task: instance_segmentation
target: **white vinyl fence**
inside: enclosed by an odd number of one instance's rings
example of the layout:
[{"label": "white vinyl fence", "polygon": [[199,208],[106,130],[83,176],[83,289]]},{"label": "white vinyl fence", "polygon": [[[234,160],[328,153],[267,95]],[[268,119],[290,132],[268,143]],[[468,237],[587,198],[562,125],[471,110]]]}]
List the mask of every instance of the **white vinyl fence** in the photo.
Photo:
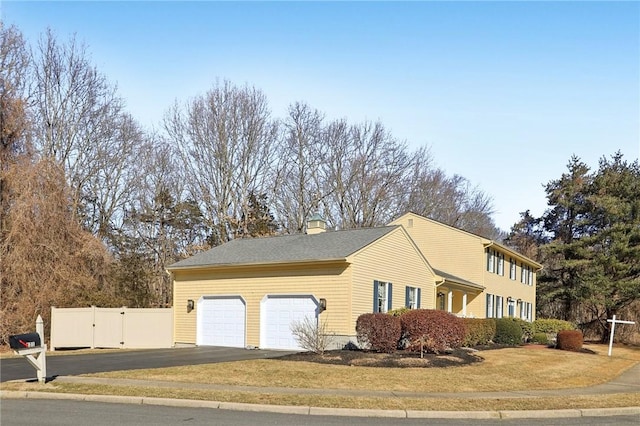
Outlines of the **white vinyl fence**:
[{"label": "white vinyl fence", "polygon": [[78,348],[82,347],[97,348],[168,348],[173,345],[173,308],[98,308],[93,306],[88,308],[58,308],[52,307],[50,343],[51,350],[58,348]]}]

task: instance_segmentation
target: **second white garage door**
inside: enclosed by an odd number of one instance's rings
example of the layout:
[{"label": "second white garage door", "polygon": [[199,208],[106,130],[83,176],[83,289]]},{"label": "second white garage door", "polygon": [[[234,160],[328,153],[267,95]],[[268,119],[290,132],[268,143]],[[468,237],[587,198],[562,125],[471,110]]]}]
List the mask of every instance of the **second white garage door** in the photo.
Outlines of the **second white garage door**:
[{"label": "second white garage door", "polygon": [[291,331],[291,324],[295,321],[302,321],[306,317],[313,321],[317,321],[317,302],[313,296],[305,295],[268,295],[261,301],[261,347],[267,349],[303,350],[299,346],[297,341]]},{"label": "second white garage door", "polygon": [[204,296],[198,301],[197,312],[197,344],[208,346],[245,347],[245,330],[246,306],[244,300],[239,296]]}]

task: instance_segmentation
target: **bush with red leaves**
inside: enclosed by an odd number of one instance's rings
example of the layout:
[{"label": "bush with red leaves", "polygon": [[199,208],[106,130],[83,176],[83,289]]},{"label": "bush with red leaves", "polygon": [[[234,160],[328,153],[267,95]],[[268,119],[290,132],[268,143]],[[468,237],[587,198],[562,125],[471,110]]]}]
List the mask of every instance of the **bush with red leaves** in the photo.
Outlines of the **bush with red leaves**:
[{"label": "bush with red leaves", "polygon": [[582,331],[578,330],[562,330],[557,333],[557,341],[556,346],[558,349],[570,351],[581,351],[583,344],[583,335]]},{"label": "bush with red leaves", "polygon": [[466,332],[465,326],[461,318],[459,318],[452,314],[441,310],[433,310],[420,309],[410,311],[400,317],[402,328],[402,336],[408,340],[409,344],[407,349],[412,350],[418,350],[439,353],[462,346]]},{"label": "bush with red leaves", "polygon": [[391,353],[396,351],[401,334],[401,327],[400,318],[383,313],[367,313],[359,316],[356,323],[356,330],[358,343],[364,348],[370,349],[379,352]]}]

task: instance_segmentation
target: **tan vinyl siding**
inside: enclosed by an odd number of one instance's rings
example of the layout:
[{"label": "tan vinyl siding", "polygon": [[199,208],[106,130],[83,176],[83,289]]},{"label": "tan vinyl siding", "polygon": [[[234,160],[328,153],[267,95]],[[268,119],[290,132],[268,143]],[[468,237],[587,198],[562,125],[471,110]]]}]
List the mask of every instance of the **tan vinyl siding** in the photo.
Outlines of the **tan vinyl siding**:
[{"label": "tan vinyl siding", "polygon": [[[485,270],[484,255],[481,238],[434,221],[412,214],[406,214],[391,224],[404,226],[411,237],[429,262],[434,268],[445,271],[472,282],[482,284],[483,278],[483,271]],[[412,228],[407,228],[410,219],[413,223]]]},{"label": "tan vinyl siding", "polygon": [[[521,267],[519,261],[516,270],[516,279],[512,281],[509,277],[509,272],[508,270],[509,264],[508,257],[505,261],[505,275],[501,276],[497,274],[489,272],[485,270],[484,275],[484,284],[486,288],[485,293],[504,297],[505,305],[502,315],[507,316],[506,303],[507,298],[510,297],[516,300],[519,299],[532,304],[533,314],[531,319],[535,321],[536,290],[536,275],[534,272],[533,285],[523,284],[520,279]],[[486,314],[486,298],[481,299],[485,307],[484,311]],[[515,316],[519,316],[520,311],[518,309]]]},{"label": "tan vinyl siding", "polygon": [[[407,213],[390,224],[404,226],[406,230],[432,266],[437,269],[486,287],[483,293],[476,296],[468,294],[467,316],[486,317],[486,293],[504,297],[504,304],[503,315],[507,315],[506,301],[508,297],[525,301],[532,304],[532,319],[535,319],[536,272],[533,275],[533,286],[521,283],[521,270],[522,258],[517,258],[516,279],[511,281],[509,273],[510,264],[509,260],[512,254],[504,250],[500,245],[492,244],[490,249],[504,255],[504,275],[500,275],[487,271],[487,255],[484,246],[492,242],[481,237],[429,219],[412,213]],[[460,299],[462,292],[454,289],[454,300],[453,313],[461,313]],[[437,289],[446,293],[448,289],[445,284]],[[532,263],[530,264],[535,270],[536,265]],[[497,259],[495,264],[497,272]],[[520,313],[518,308],[516,315]]]},{"label": "tan vinyl siding", "polygon": [[351,327],[355,334],[355,324],[358,316],[364,313],[371,313],[373,309],[373,280],[392,282],[392,309],[400,308],[405,306],[405,290],[406,286],[421,288],[421,308],[434,308],[434,292],[435,282],[434,275],[428,264],[402,228],[398,228],[359,252],[352,257],[353,261],[352,271],[353,277]]},{"label": "tan vinyl siding", "polygon": [[[348,329],[348,283],[346,277],[347,264],[317,267],[309,266],[303,268],[294,266],[266,267],[248,267],[215,271],[214,270],[197,272],[174,271],[175,343],[196,343],[196,324],[198,300],[203,296],[228,295],[240,295],[246,303],[246,344],[256,346],[260,344],[260,312],[261,302],[266,295],[292,294],[299,295],[311,295],[318,299],[323,298],[327,300],[328,309],[320,315],[321,320],[326,320],[330,330],[338,334],[345,334]],[[188,298],[194,300],[197,308],[188,314],[186,308]]]}]

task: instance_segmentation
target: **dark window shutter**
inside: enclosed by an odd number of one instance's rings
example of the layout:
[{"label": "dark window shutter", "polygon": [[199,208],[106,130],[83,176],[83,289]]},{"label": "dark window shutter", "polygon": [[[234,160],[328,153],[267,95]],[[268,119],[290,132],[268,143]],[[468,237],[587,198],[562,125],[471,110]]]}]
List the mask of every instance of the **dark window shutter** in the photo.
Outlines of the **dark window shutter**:
[{"label": "dark window shutter", "polygon": [[421,289],[419,288],[417,288],[417,309],[420,309],[421,307]]},{"label": "dark window shutter", "polygon": [[379,283],[377,280],[374,280],[373,285],[373,313],[377,313],[378,311],[378,301],[379,295],[378,291]]},{"label": "dark window shutter", "polygon": [[411,288],[407,286],[406,288],[405,286],[405,307],[410,307],[410,294]]},{"label": "dark window shutter", "polygon": [[392,283],[387,283],[387,289],[388,287],[387,296],[388,297],[387,304],[387,310],[391,310],[392,308]]}]

